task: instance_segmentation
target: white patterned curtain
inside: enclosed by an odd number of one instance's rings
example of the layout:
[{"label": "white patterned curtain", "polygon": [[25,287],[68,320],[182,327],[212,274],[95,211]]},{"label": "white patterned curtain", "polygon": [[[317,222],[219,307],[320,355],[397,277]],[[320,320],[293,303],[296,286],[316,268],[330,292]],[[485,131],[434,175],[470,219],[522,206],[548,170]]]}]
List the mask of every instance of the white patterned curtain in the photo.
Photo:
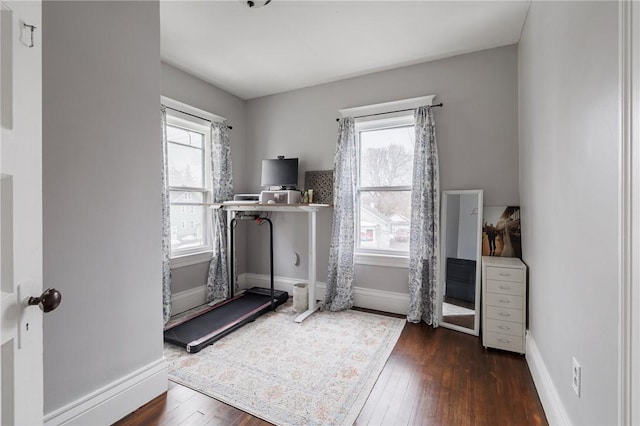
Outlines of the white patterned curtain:
[{"label": "white patterned curtain", "polygon": [[353,284],[354,280],[355,219],[355,206],[356,162],[355,127],[353,118],[344,118],[339,120],[338,131],[338,138],[335,157],[333,215],[328,274],[324,304],[325,308],[334,311],[349,309],[353,306],[354,300]]},{"label": "white patterned curtain", "polygon": [[171,314],[171,251],[170,228],[170,205],[168,183],[167,143],[166,116],[166,111],[163,105],[161,108],[161,126],[162,170],[161,174],[162,196],[162,276],[163,302],[163,317],[165,325],[169,321]]},{"label": "white patterned curtain", "polygon": [[[227,124],[212,122],[211,127],[211,142],[212,146],[211,153],[212,203],[220,203],[232,199],[233,195],[233,185],[231,151]],[[226,299],[229,295],[229,275],[227,245],[226,212],[221,209],[214,209],[212,213],[213,243],[212,259],[210,263],[206,296],[207,303],[214,300]],[[234,287],[237,291],[237,282]]]},{"label": "white patterned curtain", "polygon": [[411,215],[409,261],[409,295],[410,299],[407,317],[408,322],[418,323],[422,320],[434,327],[438,327],[437,304],[437,288],[439,281],[440,250],[439,245],[439,215],[440,203],[439,170],[434,118],[430,107],[419,107],[414,112],[416,133],[415,144],[413,182],[411,201]]}]

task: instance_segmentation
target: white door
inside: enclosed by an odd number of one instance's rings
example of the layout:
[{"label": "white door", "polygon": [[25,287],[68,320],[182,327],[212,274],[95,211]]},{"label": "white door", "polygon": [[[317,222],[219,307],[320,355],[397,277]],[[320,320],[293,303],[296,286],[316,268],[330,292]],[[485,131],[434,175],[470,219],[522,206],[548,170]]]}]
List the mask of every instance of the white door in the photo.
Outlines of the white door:
[{"label": "white door", "polygon": [[1,394],[0,415],[1,425],[20,425],[43,424],[43,371],[42,312],[38,307],[25,305],[24,300],[30,296],[39,296],[42,292],[42,174],[41,95],[42,91],[41,38],[41,3],[37,1],[0,1],[0,115],[1,123],[0,146],[0,288],[1,292],[0,335]]}]

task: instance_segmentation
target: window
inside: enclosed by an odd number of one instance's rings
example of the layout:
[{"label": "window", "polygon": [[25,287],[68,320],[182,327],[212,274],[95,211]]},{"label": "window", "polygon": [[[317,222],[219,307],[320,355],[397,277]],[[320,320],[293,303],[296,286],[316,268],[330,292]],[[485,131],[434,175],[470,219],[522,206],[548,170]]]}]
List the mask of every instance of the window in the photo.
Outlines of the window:
[{"label": "window", "polygon": [[414,115],[399,115],[390,114],[367,121],[356,121],[356,133],[358,172],[356,185],[357,203],[357,219],[356,250],[359,255],[368,255],[407,256],[409,249],[409,234],[411,211],[411,192],[413,169],[413,157],[415,141]]},{"label": "window", "polygon": [[167,148],[168,180],[170,200],[171,240],[171,251],[172,257],[176,257],[209,251],[211,247],[209,232],[208,210],[204,204],[209,202],[211,191],[208,183],[209,169],[209,152],[210,138],[208,128],[188,121],[169,116],[167,120]]}]

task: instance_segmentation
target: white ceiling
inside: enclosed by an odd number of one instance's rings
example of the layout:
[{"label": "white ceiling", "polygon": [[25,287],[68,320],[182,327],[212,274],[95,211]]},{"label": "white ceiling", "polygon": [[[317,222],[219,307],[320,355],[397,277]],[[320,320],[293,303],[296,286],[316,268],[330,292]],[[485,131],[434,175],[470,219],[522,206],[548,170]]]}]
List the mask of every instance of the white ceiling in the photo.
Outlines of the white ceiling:
[{"label": "white ceiling", "polygon": [[250,9],[241,0],[211,0],[207,1],[161,1],[161,54],[164,61],[244,99],[248,99],[455,55],[518,43],[529,5],[528,0],[497,1],[348,1],[273,0],[268,6]]}]

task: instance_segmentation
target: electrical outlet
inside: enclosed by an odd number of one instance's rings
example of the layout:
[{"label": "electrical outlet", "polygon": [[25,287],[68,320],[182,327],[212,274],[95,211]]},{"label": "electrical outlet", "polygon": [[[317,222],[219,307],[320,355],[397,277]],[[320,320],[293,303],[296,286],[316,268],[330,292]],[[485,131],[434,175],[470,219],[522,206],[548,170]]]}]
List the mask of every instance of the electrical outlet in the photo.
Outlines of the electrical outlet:
[{"label": "electrical outlet", "polygon": [[572,386],[577,396],[580,397],[581,391],[581,366],[578,362],[575,357],[573,357],[572,374]]}]

